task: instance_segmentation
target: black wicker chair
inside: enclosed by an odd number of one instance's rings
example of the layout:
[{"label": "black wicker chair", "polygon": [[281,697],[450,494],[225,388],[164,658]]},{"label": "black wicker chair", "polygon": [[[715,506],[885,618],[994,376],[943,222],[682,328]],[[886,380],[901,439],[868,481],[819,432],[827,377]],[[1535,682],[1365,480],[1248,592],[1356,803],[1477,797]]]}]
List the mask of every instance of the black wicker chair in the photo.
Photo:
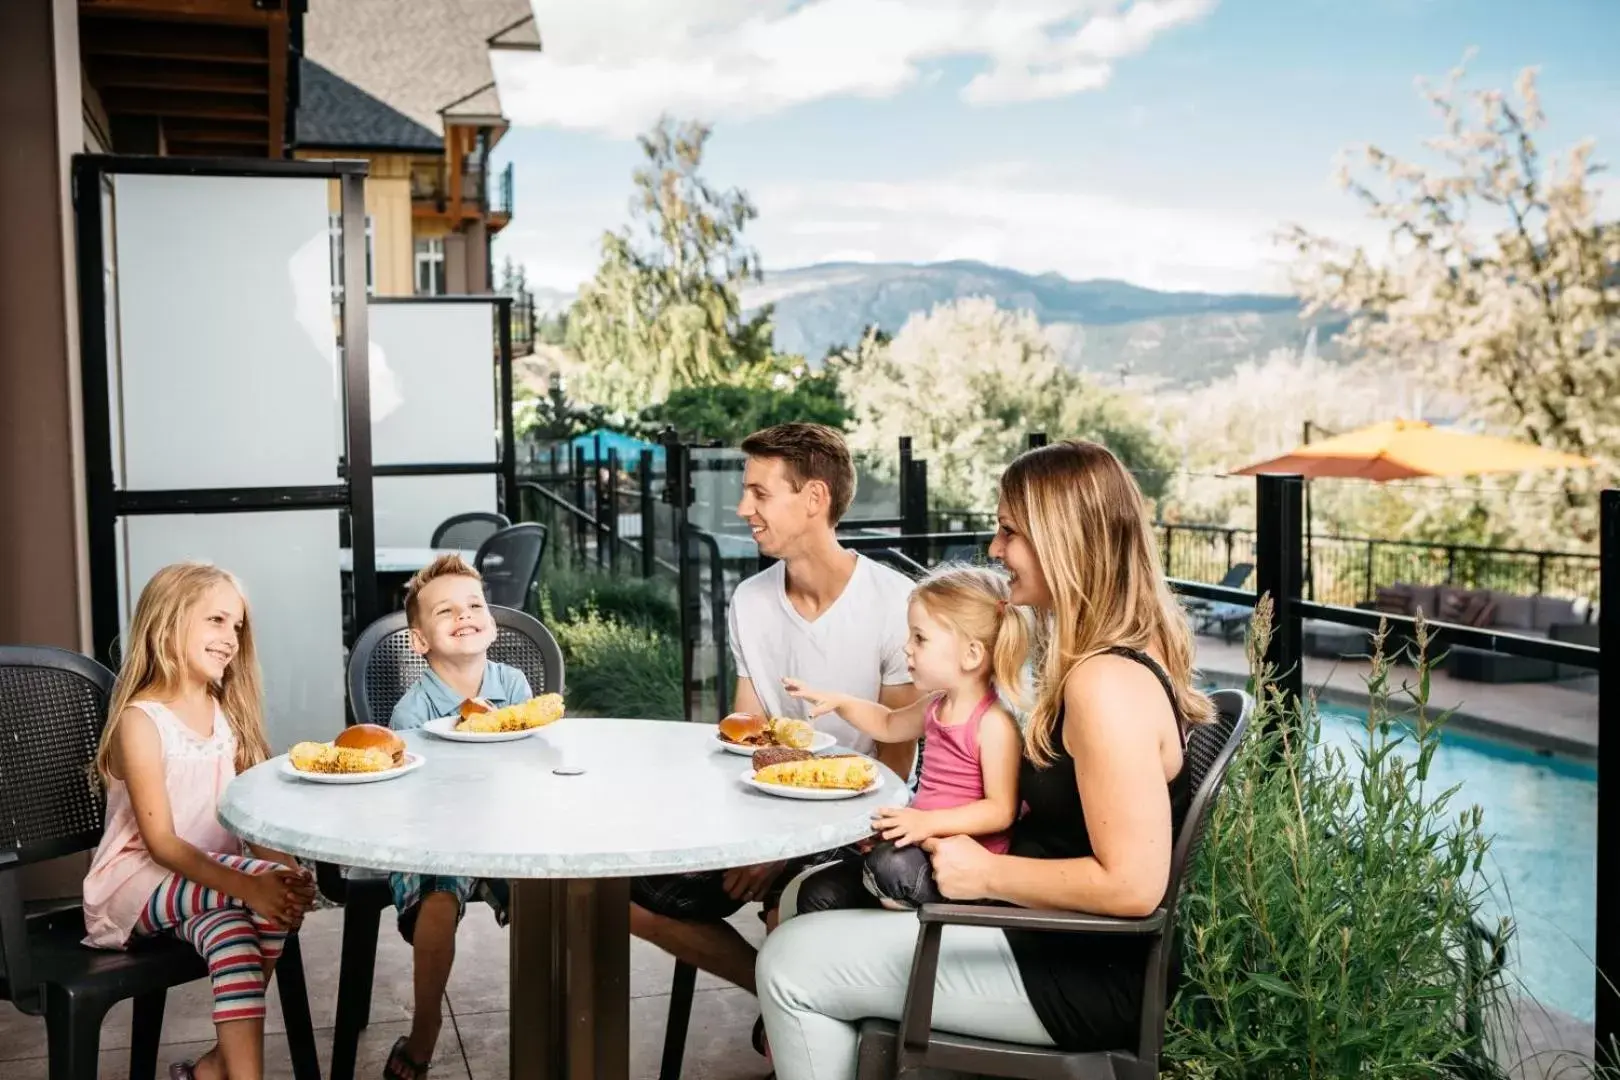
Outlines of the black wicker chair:
[{"label": "black wicker chair", "polygon": [[[320,863],[316,869],[321,890],[330,900],[345,905],[337,1006],[330,1073],[331,1080],[353,1080],[359,1036],[369,1021],[381,913],[394,903],[386,873]],[[361,633],[351,652],[348,665],[348,690],[353,723],[388,724],[396,703],[427,668],[425,659],[411,650],[405,612],[395,612],[382,617]],[[524,612],[491,605],[498,631],[488,658],[522,670],[536,694],[561,693],[565,681],[560,647],[542,623]]]},{"label": "black wicker chair", "polygon": [[486,599],[490,604],[522,610],[526,609],[530,595],[537,581],[547,539],[547,527],[536,523],[521,523],[500,530],[485,540],[476,555],[475,564],[483,578]]},{"label": "black wicker chair", "polygon": [[[23,866],[97,847],[104,827],[104,797],[91,772],[111,696],[113,674],[90,658],[55,648],[0,647],[0,996],[25,1013],[46,1018],[50,1080],[96,1080],[105,1013],[121,1000],[134,999],[129,1074],[132,1080],[155,1078],[167,989],[207,977],[206,964],[191,945],[167,936],[139,941],[121,953],[82,946],[85,929],[82,907],[51,904],[31,912],[21,898],[20,871]],[[294,1073],[298,1080],[319,1080],[320,1074],[297,934],[289,936],[274,975],[282,1006]]]},{"label": "black wicker chair", "polygon": [[476,551],[488,538],[511,524],[510,520],[501,513],[476,511],[453,515],[436,526],[429,545],[436,549],[456,549]]},{"label": "black wicker chair", "polygon": [[[918,912],[920,927],[913,969],[900,1024],[870,1018],[861,1025],[858,1080],[887,1080],[905,1070],[924,1068],[1036,1080],[1149,1080],[1157,1075],[1175,946],[1176,909],[1179,895],[1208,814],[1248,726],[1253,700],[1242,691],[1222,690],[1212,695],[1218,710],[1217,721],[1192,730],[1186,753],[1194,792],[1188,815],[1173,848],[1170,878],[1164,901],[1154,913],[1142,919],[1111,918],[1064,911],[1040,911],[1000,906],[957,904],[924,905]],[[1131,935],[1151,941],[1144,969],[1143,1005],[1136,1047],[1089,1053],[1074,1053],[973,1038],[930,1030],[942,928],[954,924],[1061,933]]]}]

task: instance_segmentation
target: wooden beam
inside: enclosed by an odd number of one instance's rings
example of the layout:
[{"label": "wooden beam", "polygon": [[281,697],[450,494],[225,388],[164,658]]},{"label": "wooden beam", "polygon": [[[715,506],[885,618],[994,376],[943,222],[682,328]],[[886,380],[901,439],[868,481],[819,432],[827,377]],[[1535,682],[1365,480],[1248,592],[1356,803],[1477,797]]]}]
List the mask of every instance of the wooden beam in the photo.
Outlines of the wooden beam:
[{"label": "wooden beam", "polygon": [[79,0],[79,10],[82,17],[104,16],[149,19],[200,21],[247,26],[262,26],[278,13],[259,9],[253,0]]},{"label": "wooden beam", "polygon": [[462,196],[464,151],[461,145],[461,136],[467,129],[451,125],[445,125],[445,138],[446,152],[450,155],[449,168],[449,213],[452,219],[459,220],[462,215],[463,194]]},{"label": "wooden beam", "polygon": [[159,61],[133,57],[92,58],[86,69],[91,83],[98,88],[167,90],[234,93],[264,93],[268,90],[266,72],[258,66],[214,65],[182,61]]},{"label": "wooden beam", "polygon": [[287,21],[285,13],[281,12],[268,23],[269,91],[269,141],[266,155],[273,160],[285,157],[288,142],[286,128],[289,54]]},{"label": "wooden beam", "polygon": [[175,22],[151,22],[119,18],[86,18],[81,19],[81,54],[87,57],[139,57],[171,60],[222,61],[263,66],[269,61],[265,31],[260,29]]},{"label": "wooden beam", "polygon": [[269,107],[265,95],[214,95],[169,91],[129,90],[103,96],[104,106],[109,115],[154,115],[159,116],[269,121]]},{"label": "wooden beam", "polygon": [[214,120],[190,118],[166,119],[163,126],[165,136],[170,142],[244,144],[258,146],[264,142],[265,128],[263,123],[255,121]]}]

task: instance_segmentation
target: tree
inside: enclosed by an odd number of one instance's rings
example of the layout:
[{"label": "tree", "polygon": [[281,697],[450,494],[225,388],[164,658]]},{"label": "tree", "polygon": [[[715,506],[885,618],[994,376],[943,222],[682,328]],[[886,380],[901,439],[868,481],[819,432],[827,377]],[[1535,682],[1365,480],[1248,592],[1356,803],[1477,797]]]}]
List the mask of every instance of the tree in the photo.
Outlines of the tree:
[{"label": "tree", "polygon": [[673,391],[665,401],[643,412],[642,421],[656,428],[673,427],[686,439],[699,441],[716,440],[735,447],[752,431],[790,421],[821,423],[841,430],[848,427],[853,415],[842,394],[835,374],[825,372],[805,375],[779,374],[769,381],[684,387]]},{"label": "tree", "polygon": [[1312,313],[1329,308],[1351,316],[1341,343],[1403,370],[1418,370],[1469,395],[1481,418],[1542,446],[1599,458],[1602,468],[1572,471],[1558,479],[1563,496],[1556,527],[1588,543],[1596,533],[1596,491],[1617,478],[1620,434],[1620,224],[1597,221],[1590,140],[1569,151],[1561,167],[1547,167],[1535,137],[1545,124],[1532,68],[1518,78],[1514,101],[1495,90],[1459,94],[1460,67],[1437,89],[1424,89],[1446,132],[1428,143],[1442,163],[1429,168],[1370,146],[1363,150],[1366,177],[1343,171],[1341,181],[1389,231],[1389,251],[1381,257],[1334,243],[1296,226],[1286,236],[1300,256],[1298,286]]},{"label": "tree", "polygon": [[1109,446],[1136,474],[1146,493],[1155,498],[1163,491],[1171,461],[1167,450],[1125,397],[1103,390],[1061,364],[1033,313],[1002,310],[989,298],[969,298],[937,306],[928,314],[914,314],[887,345],[871,333],[856,349],[830,361],[856,417],[850,445],[892,468],[896,439],[911,434],[918,454],[928,459],[931,501],[946,509],[992,510],[998,473],[1023,449],[1028,432],[1045,431],[1051,438],[1088,437]]},{"label": "tree", "polygon": [[775,364],[769,308],[745,320],[739,296],[741,286],[760,277],[757,256],[742,242],[743,229],[758,213],[743,191],[717,189],[699,174],[710,128],[700,123],[677,123],[666,118],[639,140],[645,161],[635,172],[630,226],[602,237],[602,261],[593,279],[583,287],[567,319],[567,344],[576,361],[575,380],[587,397],[610,408],[633,410],[661,401],[677,388],[752,379]]}]

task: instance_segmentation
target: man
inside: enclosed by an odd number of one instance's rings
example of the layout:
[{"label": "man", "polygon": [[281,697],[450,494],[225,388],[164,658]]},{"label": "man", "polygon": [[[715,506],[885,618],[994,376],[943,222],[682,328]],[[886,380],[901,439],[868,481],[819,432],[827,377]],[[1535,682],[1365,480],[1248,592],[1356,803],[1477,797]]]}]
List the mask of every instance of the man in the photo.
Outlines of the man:
[{"label": "man", "polygon": [[[738,515],[749,525],[760,552],[778,561],[738,585],[729,608],[729,637],[738,675],[734,701],[735,711],[805,718],[807,706],[785,694],[780,681],[788,675],[897,708],[916,699],[905,658],[908,602],[913,583],[902,574],[839,545],[835,528],[853,499],[855,484],[854,466],[841,434],[822,425],[789,423],[754,433],[741,444],[747,458]],[[710,872],[641,878],[632,883],[631,932],[692,964],[754,993],[755,949],[725,920],[750,901],[763,901],[770,928],[783,887],[818,857]],[[911,771],[916,744],[877,745],[833,713],[812,722],[844,746],[874,756],[904,777]]]}]

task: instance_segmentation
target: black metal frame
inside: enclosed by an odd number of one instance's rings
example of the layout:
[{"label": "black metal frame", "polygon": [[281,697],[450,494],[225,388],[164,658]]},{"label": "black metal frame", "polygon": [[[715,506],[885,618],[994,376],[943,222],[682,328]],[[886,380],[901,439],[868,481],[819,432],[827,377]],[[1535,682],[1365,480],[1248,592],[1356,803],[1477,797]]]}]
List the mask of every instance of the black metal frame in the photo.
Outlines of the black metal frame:
[{"label": "black metal frame", "polygon": [[369,297],[369,303],[378,305],[443,304],[481,303],[494,305],[496,309],[496,327],[497,415],[501,430],[499,456],[491,462],[419,463],[372,466],[375,477],[409,477],[496,474],[500,479],[499,508],[511,521],[517,521],[519,494],[513,413],[511,324],[512,296],[496,294],[467,294],[463,295],[425,296]]},{"label": "black metal frame", "polygon": [[1610,656],[1609,664],[1598,663],[1599,728],[1597,796],[1596,952],[1595,1044],[1599,1061],[1612,1068],[1620,1065],[1620,929],[1615,920],[1602,914],[1620,909],[1620,664],[1615,658],[1620,655],[1620,489],[1603,491],[1600,506],[1601,568],[1600,572],[1599,655]]},{"label": "black metal frame", "polygon": [[[75,154],[72,165],[78,283],[91,620],[95,657],[116,668],[112,645],[121,632],[117,555],[117,522],[123,516],[347,508],[353,553],[353,595],[357,625],[368,625],[377,615],[370,424],[367,304],[349,302],[350,297],[365,298],[364,181],[369,168],[365,161],[297,161],[155,157]],[[342,315],[347,471],[342,484],[247,488],[120,491],[114,478],[106,312],[104,227],[101,194],[105,178],[118,175],[320,178],[338,181],[344,246]]]}]

